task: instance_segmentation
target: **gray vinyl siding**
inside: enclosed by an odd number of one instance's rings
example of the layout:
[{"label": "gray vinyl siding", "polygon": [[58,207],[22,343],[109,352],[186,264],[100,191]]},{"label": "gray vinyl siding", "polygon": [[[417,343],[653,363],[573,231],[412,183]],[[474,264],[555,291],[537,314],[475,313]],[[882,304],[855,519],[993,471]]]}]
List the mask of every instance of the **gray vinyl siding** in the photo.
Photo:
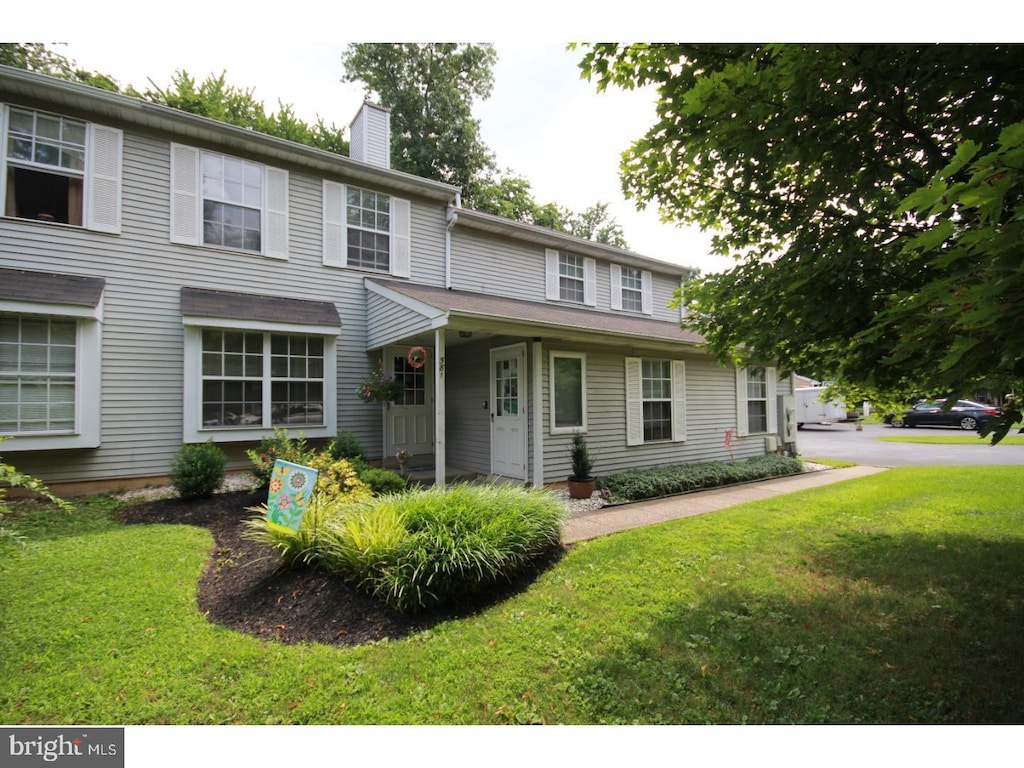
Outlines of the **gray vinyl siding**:
[{"label": "gray vinyl siding", "polygon": [[374,350],[408,337],[431,330],[429,319],[412,310],[397,306],[387,298],[366,290],[366,315],[369,325],[366,337],[366,348]]},{"label": "gray vinyl siding", "polygon": [[[124,136],[122,234],[113,236],[73,227],[0,218],[0,266],[104,278],[101,409],[101,445],[98,449],[18,452],[15,465],[52,483],[166,475],[182,440],[183,398],[183,331],[179,290],[185,286],[334,302],[342,321],[337,354],[337,400],[338,426],[355,432],[369,452],[380,450],[381,426],[379,409],[362,403],[354,392],[376,361],[366,354],[365,272],[322,266],[322,179],[289,169],[289,260],[211,248],[175,245],[169,242],[169,140],[127,131]],[[412,200],[412,269],[417,282],[443,283],[444,211],[436,205]],[[242,445],[223,444],[233,469],[247,467]]]},{"label": "gray vinyl siding", "polygon": [[684,360],[686,364],[686,409],[687,425],[685,442],[657,442],[636,446],[626,445],[625,356],[622,351],[589,346],[551,343],[545,345],[543,358],[544,458],[544,478],[546,482],[564,482],[570,471],[571,434],[552,435],[550,431],[549,408],[549,351],[582,352],[586,354],[586,385],[588,420],[587,439],[595,474],[599,476],[637,467],[667,466],[671,464],[737,460],[764,454],[764,435],[754,436],[741,440],[733,439],[731,452],[725,445],[725,430],[735,426],[736,417],[735,371],[722,367],[706,357],[689,354],[667,355],[663,352],[630,351],[629,356]]},{"label": "gray vinyl siding", "polygon": [[[511,242],[474,230],[456,229],[452,232],[452,285],[454,289],[542,302],[546,300],[546,276],[545,247],[536,244]],[[652,318],[676,322],[679,318],[679,309],[670,309],[669,304],[679,286],[679,276],[652,271]],[[596,310],[611,311],[611,291],[610,260],[596,260]]]}]

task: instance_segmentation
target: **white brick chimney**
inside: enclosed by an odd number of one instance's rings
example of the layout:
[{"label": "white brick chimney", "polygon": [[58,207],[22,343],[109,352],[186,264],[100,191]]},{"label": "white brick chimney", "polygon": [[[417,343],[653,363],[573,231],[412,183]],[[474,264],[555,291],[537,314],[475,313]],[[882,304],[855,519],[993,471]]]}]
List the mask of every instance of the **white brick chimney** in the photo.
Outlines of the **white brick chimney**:
[{"label": "white brick chimney", "polygon": [[360,161],[390,169],[390,110],[370,102],[365,102],[350,125],[350,157]]}]

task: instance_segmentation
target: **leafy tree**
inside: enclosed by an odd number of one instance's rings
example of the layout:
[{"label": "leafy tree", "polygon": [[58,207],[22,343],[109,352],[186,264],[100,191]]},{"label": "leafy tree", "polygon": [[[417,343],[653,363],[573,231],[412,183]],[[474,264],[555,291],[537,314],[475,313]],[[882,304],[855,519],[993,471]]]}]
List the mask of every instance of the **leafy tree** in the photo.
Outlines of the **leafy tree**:
[{"label": "leafy tree", "polygon": [[172,77],[171,84],[162,89],[151,82],[151,87],[140,93],[129,86],[126,93],[148,101],[310,146],[341,154],[348,154],[349,144],[343,137],[343,130],[333,126],[327,127],[321,117],[312,127],[297,118],[291,105],[279,103],[277,112],[267,113],[263,104],[253,97],[253,89],[243,90],[226,82],[226,73],[222,72],[219,76],[210,75],[199,84],[187,71],[179,70]]},{"label": "leafy tree", "polygon": [[472,200],[477,188],[494,168],[493,155],[479,137],[479,121],[472,118],[473,98],[489,98],[493,85],[492,67],[497,58],[493,46],[449,43],[355,43],[349,45],[342,57],[345,82],[363,81],[368,96],[391,109],[392,163],[396,169],[461,187],[467,200]]},{"label": "leafy tree", "polygon": [[[687,308],[685,324],[701,332],[721,361],[776,358],[784,368],[838,381],[841,388],[868,393],[960,394],[983,382],[1018,389],[1024,376],[1024,277],[1020,271],[1021,223],[1024,212],[1020,143],[1024,113],[1024,47],[1008,45],[601,45],[588,49],[579,66],[599,87],[655,85],[660,96],[656,124],[623,155],[623,189],[641,205],[653,200],[667,219],[715,230],[713,250],[739,259],[735,268],[692,281],[679,299]],[[997,441],[1021,411],[1013,407],[994,431]]]},{"label": "leafy tree", "polygon": [[114,92],[121,91],[118,83],[111,76],[82,69],[74,62],[54,51],[47,49],[45,43],[0,43],[0,64],[27,70],[54,77],[83,83]]}]

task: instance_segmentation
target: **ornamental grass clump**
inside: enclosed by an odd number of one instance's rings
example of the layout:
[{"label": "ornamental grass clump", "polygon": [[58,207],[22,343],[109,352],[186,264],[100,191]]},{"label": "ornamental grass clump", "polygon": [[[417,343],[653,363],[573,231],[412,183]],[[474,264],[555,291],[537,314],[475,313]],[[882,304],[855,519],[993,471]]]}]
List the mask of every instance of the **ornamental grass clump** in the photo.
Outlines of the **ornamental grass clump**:
[{"label": "ornamental grass clump", "polygon": [[287,564],[305,563],[338,574],[397,609],[408,613],[455,603],[501,582],[509,582],[537,557],[559,546],[565,510],[559,498],[543,490],[498,486],[457,485],[374,497],[357,501],[341,496],[315,496],[297,531],[281,528],[262,518],[249,522],[249,536],[274,546]]},{"label": "ornamental grass clump", "polygon": [[323,561],[399,611],[413,611],[454,603],[500,582],[512,580],[534,558],[559,545],[565,510],[561,501],[547,491],[503,486],[456,485],[445,489],[436,487],[403,494],[377,497],[345,512],[331,527],[329,549]]}]

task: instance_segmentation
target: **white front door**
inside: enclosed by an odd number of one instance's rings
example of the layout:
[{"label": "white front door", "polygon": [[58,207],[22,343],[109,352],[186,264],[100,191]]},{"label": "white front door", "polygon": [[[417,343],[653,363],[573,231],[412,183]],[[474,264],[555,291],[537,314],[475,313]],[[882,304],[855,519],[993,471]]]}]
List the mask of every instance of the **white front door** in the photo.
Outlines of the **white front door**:
[{"label": "white front door", "polygon": [[433,350],[428,350],[425,364],[416,369],[407,358],[409,349],[395,347],[385,351],[385,372],[405,384],[404,397],[389,406],[386,411],[385,456],[391,458],[401,449],[414,455],[433,454],[433,415],[434,411]]},{"label": "white front door", "polygon": [[526,480],[527,428],[526,371],[526,344],[520,344],[491,350],[490,355],[491,441],[491,474]]}]

